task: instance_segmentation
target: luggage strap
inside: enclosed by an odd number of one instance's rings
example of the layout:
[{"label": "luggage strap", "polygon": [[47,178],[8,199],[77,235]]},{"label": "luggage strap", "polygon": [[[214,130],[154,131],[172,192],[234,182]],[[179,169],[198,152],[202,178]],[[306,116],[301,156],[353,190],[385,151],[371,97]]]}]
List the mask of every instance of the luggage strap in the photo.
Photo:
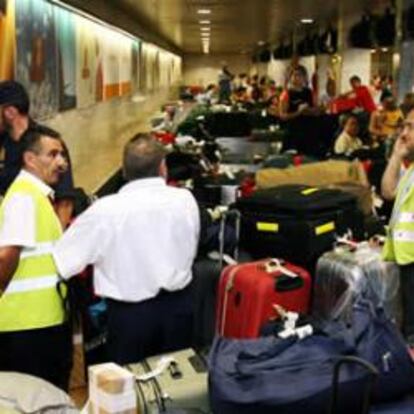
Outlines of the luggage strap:
[{"label": "luggage strap", "polygon": [[234,279],[238,270],[240,266],[235,265],[231,270],[225,287],[223,303],[222,312],[221,323],[219,328],[219,334],[223,336],[224,334],[226,323],[227,305],[228,303],[229,293],[232,289],[234,284]]}]

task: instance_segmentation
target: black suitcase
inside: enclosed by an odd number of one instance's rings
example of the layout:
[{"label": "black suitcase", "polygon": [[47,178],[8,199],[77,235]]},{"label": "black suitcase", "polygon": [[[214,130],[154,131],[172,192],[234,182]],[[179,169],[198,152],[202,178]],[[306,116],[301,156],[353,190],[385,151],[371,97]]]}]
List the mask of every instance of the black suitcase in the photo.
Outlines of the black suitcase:
[{"label": "black suitcase", "polygon": [[207,129],[212,136],[217,137],[225,136],[226,137],[243,137],[250,136],[252,129],[249,120],[247,112],[239,112],[235,111],[233,112],[220,112],[212,113],[208,114],[206,121],[206,125]]},{"label": "black suitcase", "polygon": [[240,172],[233,175],[233,177],[223,174],[212,176],[201,176],[194,179],[192,192],[198,203],[206,207],[214,207],[218,205],[229,205],[235,202],[239,191],[239,187],[247,175],[245,172]]},{"label": "black suitcase", "polygon": [[257,191],[250,196],[238,199],[234,207],[241,212],[242,217],[241,230],[241,246],[256,258],[273,257],[280,257],[306,266],[312,264],[325,251],[331,250],[337,235],[342,235],[350,229],[357,238],[363,238],[363,216],[357,207],[357,200],[354,195],[335,189],[320,189],[302,185],[287,185],[270,189]]}]

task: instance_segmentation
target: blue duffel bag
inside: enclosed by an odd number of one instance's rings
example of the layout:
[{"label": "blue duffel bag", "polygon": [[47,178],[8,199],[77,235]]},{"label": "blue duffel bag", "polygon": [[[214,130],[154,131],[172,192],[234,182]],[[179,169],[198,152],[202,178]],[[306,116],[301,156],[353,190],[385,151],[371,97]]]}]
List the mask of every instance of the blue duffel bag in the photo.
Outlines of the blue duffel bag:
[{"label": "blue duffel bag", "polygon": [[[414,389],[414,366],[405,343],[396,328],[387,318],[381,308],[375,308],[368,302],[361,302],[354,305],[352,316],[352,323],[349,327],[340,321],[328,322],[319,328],[318,332],[301,340],[296,337],[281,339],[273,336],[251,340],[239,340],[216,337],[209,356],[209,385],[211,405],[214,413],[221,414],[269,413],[286,414],[322,414],[328,411],[332,388],[333,368],[337,359],[347,355],[361,358],[375,366],[379,372],[371,397],[372,402],[390,401],[399,398]],[[358,413],[365,383],[369,379],[367,371],[357,365],[348,365],[343,371],[339,380],[340,396],[338,413]]]}]

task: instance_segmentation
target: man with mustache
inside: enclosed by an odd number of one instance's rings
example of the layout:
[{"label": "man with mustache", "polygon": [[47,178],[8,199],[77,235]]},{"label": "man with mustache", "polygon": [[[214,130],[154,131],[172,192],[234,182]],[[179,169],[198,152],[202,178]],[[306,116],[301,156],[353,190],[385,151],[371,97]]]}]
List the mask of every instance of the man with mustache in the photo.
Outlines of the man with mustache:
[{"label": "man with mustache", "polygon": [[63,389],[67,390],[71,363],[71,339],[70,330],[65,321],[63,299],[57,290],[58,276],[52,256],[52,250],[55,243],[62,235],[62,227],[51,202],[55,193],[50,186],[57,183],[61,175],[68,168],[60,135],[51,129],[38,125],[27,131],[21,143],[22,169],[7,191],[0,207],[0,370],[22,372],[43,378]]},{"label": "man with mustache", "polygon": [[[21,167],[20,163],[22,147],[22,141],[27,131],[36,126],[38,124],[29,116],[30,102],[28,94],[23,85],[15,81],[2,81],[0,84],[0,147],[4,147],[4,169],[0,174],[0,193],[5,193],[19,172]],[[60,175],[59,179],[53,186],[55,193],[55,207],[58,215],[64,227],[66,227],[71,217],[73,208],[73,182],[70,159],[68,151],[63,141],[64,154],[67,159],[68,167],[64,173]]]}]

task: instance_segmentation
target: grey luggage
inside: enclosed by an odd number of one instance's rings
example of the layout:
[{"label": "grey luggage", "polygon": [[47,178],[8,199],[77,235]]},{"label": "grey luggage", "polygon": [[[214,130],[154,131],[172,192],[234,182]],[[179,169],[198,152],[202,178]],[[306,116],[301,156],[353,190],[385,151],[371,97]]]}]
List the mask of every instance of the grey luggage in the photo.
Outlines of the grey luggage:
[{"label": "grey luggage", "polygon": [[216,142],[219,146],[222,154],[222,163],[239,164],[253,164],[259,162],[264,159],[270,154],[277,152],[280,148],[269,142],[254,142],[248,137],[237,138],[227,137],[216,138]]},{"label": "grey luggage", "polygon": [[351,316],[353,304],[361,298],[369,299],[376,305],[382,305],[389,317],[399,324],[401,320],[400,286],[398,266],[394,263],[383,261],[381,257],[381,248],[372,246],[368,242],[356,243],[351,242],[347,245],[342,245],[322,255],[317,264],[314,289],[313,316],[324,319],[334,319],[341,318],[346,320]]},{"label": "grey luggage", "polygon": [[139,413],[157,414],[170,412],[207,414],[211,413],[208,400],[207,367],[205,358],[191,349],[149,358],[139,363],[131,364],[127,366],[137,377],[136,384]]},{"label": "grey luggage", "polygon": [[253,129],[252,132],[251,136],[253,141],[276,142],[278,142],[283,143],[283,142],[286,138],[287,132],[284,130],[272,128],[274,129],[268,129]]}]

